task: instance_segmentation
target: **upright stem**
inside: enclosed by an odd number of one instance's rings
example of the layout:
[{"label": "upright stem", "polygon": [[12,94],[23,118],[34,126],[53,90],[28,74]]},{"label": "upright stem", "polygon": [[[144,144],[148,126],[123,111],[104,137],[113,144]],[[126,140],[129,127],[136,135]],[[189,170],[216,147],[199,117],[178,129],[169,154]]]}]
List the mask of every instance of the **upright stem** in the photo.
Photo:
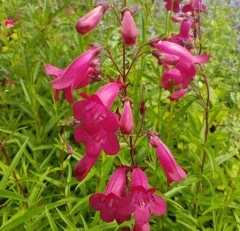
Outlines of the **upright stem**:
[{"label": "upright stem", "polygon": [[[204,140],[205,148],[207,143],[209,131],[209,115],[210,97],[210,90],[207,78],[205,73],[201,65],[199,65],[205,82],[207,93],[207,98],[205,108],[205,138]],[[206,155],[207,157],[206,149],[204,149],[202,161],[201,166],[200,179],[197,185],[196,194],[195,200],[193,208],[192,215],[195,216],[197,212],[198,202],[201,189],[202,182],[204,169],[206,161]]]},{"label": "upright stem", "polygon": [[[8,166],[12,165],[11,164],[11,161],[9,156],[4,146],[4,141],[3,143],[0,139],[0,148],[7,162]],[[24,198],[26,198],[26,193],[24,189],[18,179],[15,171],[13,171],[13,175],[16,182]],[[28,202],[26,202],[26,208],[29,208]]]},{"label": "upright stem", "polygon": [[132,164],[133,167],[135,165],[134,158],[134,147],[133,149],[134,145],[132,140],[132,136],[130,136],[130,152]]}]

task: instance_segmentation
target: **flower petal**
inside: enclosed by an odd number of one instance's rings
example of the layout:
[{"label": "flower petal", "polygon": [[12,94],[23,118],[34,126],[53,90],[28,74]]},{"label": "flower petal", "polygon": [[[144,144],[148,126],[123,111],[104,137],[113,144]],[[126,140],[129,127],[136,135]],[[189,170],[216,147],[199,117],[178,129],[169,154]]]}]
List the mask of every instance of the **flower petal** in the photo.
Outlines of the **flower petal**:
[{"label": "flower petal", "polygon": [[101,150],[101,146],[99,142],[91,141],[88,140],[88,141],[85,146],[87,155],[88,155],[93,158],[95,158],[100,154]]},{"label": "flower petal", "polygon": [[137,207],[135,210],[134,215],[135,213],[135,218],[136,224],[141,225],[143,225],[149,221],[151,213],[150,212],[149,208],[147,207]]},{"label": "flower petal", "polygon": [[82,143],[86,143],[88,141],[89,137],[89,136],[86,132],[83,126],[84,125],[79,125],[75,130],[74,134],[74,138],[76,142]]},{"label": "flower petal", "polygon": [[115,135],[112,133],[108,133],[108,135],[106,139],[102,142],[102,147],[105,153],[110,155],[114,155],[118,153],[120,148],[118,139],[117,139],[116,135]]},{"label": "flower petal", "polygon": [[158,216],[159,216],[165,213],[166,211],[167,204],[166,203],[161,197],[154,194],[152,194],[153,198],[154,198],[154,202],[152,203],[151,203],[150,207],[150,211],[154,214]]}]

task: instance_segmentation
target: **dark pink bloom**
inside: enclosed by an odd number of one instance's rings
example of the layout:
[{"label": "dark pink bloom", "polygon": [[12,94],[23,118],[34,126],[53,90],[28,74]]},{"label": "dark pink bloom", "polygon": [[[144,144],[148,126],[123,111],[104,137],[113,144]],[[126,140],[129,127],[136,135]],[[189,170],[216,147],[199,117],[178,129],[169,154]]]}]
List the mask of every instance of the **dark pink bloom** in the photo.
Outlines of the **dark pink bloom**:
[{"label": "dark pink bloom", "polygon": [[16,83],[17,82],[11,81],[8,79],[4,79],[4,84],[7,85],[7,84],[16,85]]},{"label": "dark pink bloom", "polygon": [[184,170],[178,165],[171,152],[165,144],[158,138],[156,133],[149,131],[147,131],[147,136],[148,134],[149,139],[156,138],[154,139],[158,139],[158,145],[157,147],[152,145],[156,150],[160,163],[163,168],[163,169],[167,176],[168,181],[168,185],[169,184],[173,182],[179,182],[183,179],[187,178],[187,174],[185,170]]},{"label": "dark pink bloom", "polygon": [[132,219],[130,214],[126,215],[120,215],[117,213],[120,199],[121,199],[124,194],[124,193],[126,186],[126,167],[122,166],[118,169],[118,170],[114,172],[109,181],[107,185],[106,189],[104,193],[97,193],[91,196],[89,200],[92,208],[97,211],[100,211],[100,218],[106,222],[111,222],[115,219],[116,219],[118,223],[122,223],[124,221]]},{"label": "dark pink bloom", "polygon": [[183,0],[164,0],[164,2],[166,2],[166,3],[165,7],[167,11],[171,11],[171,9],[174,13],[178,13],[180,10],[180,6],[179,6],[182,1]]},{"label": "dark pink bloom", "polygon": [[85,100],[75,103],[73,107],[73,111],[74,115],[77,120],[82,121],[82,124],[77,127],[74,134],[74,137],[76,141],[81,143],[85,143],[86,152],[89,156],[94,157],[98,156],[102,149],[107,154],[113,155],[118,153],[119,149],[119,143],[117,138],[116,133],[118,129],[118,116],[114,113],[113,113],[108,109],[112,104],[116,98],[119,92],[121,85],[122,84],[114,82],[109,84],[108,84],[98,90],[95,94],[89,97],[84,93],[80,94]]},{"label": "dark pink bloom", "polygon": [[168,54],[174,55],[179,57],[181,61],[190,65],[197,64],[202,64],[206,63],[210,59],[210,55],[205,53],[206,54],[198,55],[194,56],[185,48],[177,44],[171,42],[165,41],[159,41],[158,43],[154,45],[159,50]]},{"label": "dark pink bloom", "polygon": [[7,17],[7,19],[4,23],[4,26],[7,28],[11,28],[15,26],[14,20],[13,22],[10,18],[11,17]]},{"label": "dark pink bloom", "polygon": [[179,99],[185,95],[190,89],[188,88],[184,88],[186,89],[182,89],[170,95],[169,98],[171,101],[174,101]]},{"label": "dark pink bloom", "polygon": [[132,13],[130,9],[128,8],[124,8],[122,14],[122,31],[121,31],[123,38],[125,44],[131,46],[136,44],[136,40],[139,34],[139,32],[137,28],[136,27],[134,20],[132,16]]},{"label": "dark pink bloom", "polygon": [[180,61],[175,65],[174,66],[185,75],[189,78],[193,78],[196,73],[196,69],[193,64],[201,64],[205,63],[210,59],[210,55],[206,54],[198,55],[195,56],[190,53],[187,49],[175,43],[170,42],[166,41],[160,41],[156,44],[154,44],[154,47],[165,53],[179,57]]},{"label": "dark pink bloom", "polygon": [[121,116],[119,123],[119,127],[122,134],[131,134],[133,130],[134,126],[134,123],[132,114],[132,110],[130,98],[129,100],[128,98],[124,100],[123,110]]},{"label": "dark pink bloom", "polygon": [[206,7],[204,5],[201,0],[191,0],[189,4],[185,5],[182,9],[183,12],[192,12],[194,15],[194,12],[201,12],[201,13],[206,11]]},{"label": "dark pink bloom", "polygon": [[85,154],[83,157],[78,163],[75,168],[75,176],[78,181],[82,181],[87,175],[91,169],[94,165],[97,160],[99,155],[96,155],[98,156],[91,158],[93,157],[89,157],[89,155]]},{"label": "dark pink bloom", "polygon": [[49,64],[45,64],[45,70],[47,74],[54,76],[56,80],[51,81],[52,86],[54,90],[54,96],[57,101],[59,99],[58,94],[60,90],[63,91],[68,102],[72,103],[74,101],[73,94],[73,90],[81,88],[87,85],[92,82],[91,76],[95,74],[99,74],[96,68],[91,67],[91,64],[93,61],[95,66],[94,58],[104,49],[100,46],[94,45],[89,50],[85,52],[74,60],[69,66],[63,69],[60,69]]},{"label": "dark pink bloom", "polygon": [[185,47],[190,50],[191,49],[193,48],[193,44],[192,46],[191,42],[194,38],[194,36],[192,35],[190,35],[190,31],[192,24],[191,20],[185,20],[181,23],[180,32],[178,35],[173,35],[172,33],[170,40],[168,41],[179,44],[181,46]]},{"label": "dark pink bloom", "polygon": [[118,214],[123,215],[131,215],[133,212],[135,216],[135,228],[140,226],[144,226],[149,221],[151,213],[160,216],[166,212],[166,202],[160,197],[153,193],[157,190],[148,188],[148,182],[147,178],[145,174],[142,170],[138,168],[134,168],[131,179],[131,194],[122,198],[119,204]]},{"label": "dark pink bloom", "polygon": [[92,30],[98,25],[101,20],[102,17],[106,11],[109,7],[109,4],[107,3],[102,3],[98,5],[84,16],[77,21],[76,26],[76,30],[81,34],[86,34]]}]

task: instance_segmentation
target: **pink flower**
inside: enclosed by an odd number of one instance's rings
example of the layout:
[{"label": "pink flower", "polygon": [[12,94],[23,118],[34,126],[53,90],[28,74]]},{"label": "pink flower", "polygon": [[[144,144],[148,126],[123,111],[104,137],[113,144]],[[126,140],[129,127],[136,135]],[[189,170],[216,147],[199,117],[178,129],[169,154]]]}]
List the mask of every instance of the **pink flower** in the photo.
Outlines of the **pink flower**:
[{"label": "pink flower", "polygon": [[94,58],[101,52],[103,48],[98,45],[93,45],[90,49],[82,54],[78,57],[67,67],[63,69],[60,69],[49,64],[45,64],[45,70],[47,74],[54,76],[56,80],[51,81],[52,86],[54,90],[54,97],[57,101],[59,98],[58,94],[60,90],[64,92],[66,100],[70,103],[74,102],[73,94],[73,90],[81,88],[87,85],[92,82],[91,76],[99,74],[99,70],[91,66],[92,61],[95,64]]},{"label": "pink flower", "polygon": [[119,123],[119,127],[122,134],[131,134],[133,130],[134,126],[131,103],[130,99],[126,98],[124,101],[123,109]]},{"label": "pink flower", "polygon": [[131,10],[128,8],[124,8],[122,12],[122,31],[121,31],[123,38],[125,44],[131,46],[135,45],[136,44],[136,40],[139,34],[139,32],[137,28],[136,27],[135,23],[133,19]]},{"label": "pink flower", "polygon": [[144,226],[149,221],[151,213],[160,216],[166,212],[166,202],[160,197],[153,193],[157,190],[148,188],[148,182],[147,178],[145,174],[142,170],[138,168],[134,168],[131,179],[131,194],[122,198],[119,204],[118,214],[123,215],[131,215],[133,212],[135,216],[135,228],[140,226]]},{"label": "pink flower", "polygon": [[78,33],[82,34],[86,34],[91,31],[98,25],[101,20],[102,17],[108,8],[109,8],[109,4],[107,3],[102,3],[98,5],[84,16],[77,21],[76,25],[76,29]]},{"label": "pink flower", "polygon": [[187,174],[185,170],[184,170],[178,165],[171,152],[168,148],[157,136],[157,134],[148,130],[147,133],[149,139],[155,138],[153,139],[158,139],[158,145],[157,147],[152,145],[156,150],[160,163],[163,168],[163,169],[167,176],[168,182],[168,184],[171,184],[173,182],[179,182],[183,179],[187,178]]},{"label": "pink flower", "polygon": [[193,44],[192,46],[191,42],[194,38],[194,36],[189,34],[192,24],[191,20],[185,20],[181,23],[180,32],[178,35],[173,35],[172,33],[170,40],[168,41],[181,45],[179,46],[185,47],[189,50],[193,48]]},{"label": "pink flower", "polygon": [[89,157],[89,155],[85,154],[83,157],[78,163],[75,168],[75,176],[78,181],[82,181],[87,175],[91,169],[94,165],[98,158],[98,154],[97,156],[92,158],[93,157]]},{"label": "pink flower", "polygon": [[166,4],[165,7],[167,11],[171,11],[171,9],[174,13],[178,13],[180,10],[180,6],[179,6],[182,0],[165,0],[163,1],[167,3]]},{"label": "pink flower", "polygon": [[4,23],[4,26],[7,28],[11,28],[15,26],[14,20],[13,22],[10,18],[11,17],[7,17],[7,19]]},{"label": "pink flower", "polygon": [[177,44],[171,42],[165,41],[160,41],[156,44],[154,44],[155,47],[161,51],[166,53],[169,54],[177,56],[185,63],[188,63],[189,65],[198,64],[202,64],[206,63],[210,59],[210,55],[205,53],[206,54],[198,55],[194,56],[185,48]]},{"label": "pink flower", "polygon": [[206,7],[203,4],[201,0],[191,0],[189,4],[185,5],[182,9],[183,12],[192,12],[194,16],[194,12],[198,13],[199,12],[204,12],[206,11]]},{"label": "pink flower", "polygon": [[76,142],[85,143],[86,152],[90,157],[94,157],[98,156],[102,149],[107,154],[113,155],[118,153],[119,149],[119,143],[117,138],[116,133],[118,129],[118,118],[116,114],[111,112],[108,108],[110,107],[118,95],[121,84],[114,82],[104,86],[98,90],[95,94],[89,97],[84,93],[80,94],[85,100],[75,103],[73,107],[73,112],[76,119],[83,122],[76,129],[74,135]]},{"label": "pink flower", "polygon": [[201,64],[205,63],[210,59],[210,55],[206,54],[198,55],[195,56],[190,53],[187,49],[175,43],[170,42],[166,41],[159,41],[158,43],[154,44],[153,45],[153,46],[161,51],[170,55],[174,55],[178,57],[180,60],[177,64],[174,65],[176,68],[189,78],[193,78],[196,73],[196,69],[193,64]]},{"label": "pink flower", "polygon": [[190,89],[188,88],[184,88],[186,89],[182,89],[170,95],[169,98],[171,101],[174,101],[179,99],[185,95]]},{"label": "pink flower", "polygon": [[100,218],[106,222],[111,222],[115,219],[116,219],[118,223],[122,223],[124,221],[129,220],[131,219],[131,215],[120,215],[117,213],[120,199],[121,199],[124,194],[124,193],[126,186],[126,167],[122,166],[118,169],[118,170],[114,172],[109,181],[107,185],[106,189],[104,193],[97,193],[91,196],[89,200],[92,208],[97,211],[100,211]]}]

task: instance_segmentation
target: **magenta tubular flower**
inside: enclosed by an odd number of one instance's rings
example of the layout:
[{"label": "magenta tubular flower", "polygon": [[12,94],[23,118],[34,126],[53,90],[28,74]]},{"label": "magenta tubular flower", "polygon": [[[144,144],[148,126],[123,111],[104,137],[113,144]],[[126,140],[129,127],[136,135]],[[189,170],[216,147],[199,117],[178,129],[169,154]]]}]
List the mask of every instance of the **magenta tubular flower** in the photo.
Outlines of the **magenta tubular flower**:
[{"label": "magenta tubular flower", "polygon": [[[178,13],[180,10],[180,6],[179,6],[182,0],[169,0],[165,0],[163,1],[167,3],[166,4],[165,7],[167,11],[171,11],[171,9],[174,13]],[[172,5],[172,1],[173,1],[173,8]]]},{"label": "magenta tubular flower", "polygon": [[140,226],[144,226],[149,221],[151,213],[160,216],[166,212],[166,202],[159,196],[154,194],[155,189],[148,189],[148,181],[146,176],[144,172],[139,168],[135,168],[132,173],[131,182],[131,194],[122,198],[119,204],[118,214],[123,215],[131,215],[133,212],[135,216],[135,225],[136,227]]},{"label": "magenta tubular flower", "polygon": [[107,3],[102,3],[98,5],[92,10],[84,16],[77,21],[76,25],[76,29],[78,33],[82,34],[86,34],[91,31],[98,25],[101,20],[102,17],[106,11],[109,7],[109,4]]},{"label": "magenta tubular flower", "polygon": [[180,45],[180,46],[185,47],[189,50],[193,48],[193,44],[192,46],[191,42],[194,38],[194,36],[192,35],[190,35],[190,31],[192,24],[191,20],[185,20],[181,23],[180,32],[178,35],[171,35],[171,37],[169,41]]},{"label": "magenta tubular flower", "polygon": [[187,174],[185,170],[184,170],[178,165],[171,152],[165,144],[157,137],[157,133],[152,132],[148,130],[147,133],[149,140],[155,138],[153,139],[158,139],[158,145],[157,147],[152,145],[153,148],[156,148],[156,153],[157,151],[158,158],[163,169],[167,176],[168,181],[168,185],[169,184],[173,182],[179,182],[183,179],[187,178]]},{"label": "magenta tubular flower", "polygon": [[136,40],[139,34],[139,32],[137,28],[136,27],[135,23],[133,19],[131,10],[128,8],[124,8],[122,14],[122,31],[121,31],[123,38],[125,44],[131,46],[135,45],[136,44]]},{"label": "magenta tubular flower", "polygon": [[190,89],[188,88],[184,89],[182,89],[170,95],[169,98],[171,101],[174,101],[179,99],[185,95]]},{"label": "magenta tubular flower", "polygon": [[117,138],[116,133],[118,129],[118,118],[116,114],[111,112],[108,108],[110,107],[118,95],[121,84],[114,82],[104,86],[97,91],[97,93],[89,97],[84,93],[81,94],[81,96],[86,99],[78,102],[73,105],[73,112],[76,119],[83,122],[76,129],[74,135],[76,142],[85,143],[86,153],[91,157],[95,157],[99,155],[102,149],[103,149],[106,154],[113,155],[118,153],[119,149],[119,143]]},{"label": "magenta tubular flower", "polygon": [[191,0],[189,4],[185,5],[182,9],[182,12],[192,12],[194,16],[194,12],[198,12],[196,13],[200,12],[202,13],[206,11],[206,7],[204,5],[201,0]]},{"label": "magenta tubular flower", "polygon": [[171,69],[167,66],[165,66],[165,68],[166,70],[162,76],[162,77],[161,81],[164,89],[170,90],[171,86],[171,82],[172,82],[174,87],[177,87],[182,84],[183,80],[183,77],[180,71],[176,69]]},{"label": "magenta tubular flower", "polygon": [[118,170],[114,172],[109,181],[107,185],[106,189],[104,193],[97,193],[91,196],[89,200],[90,201],[90,205],[94,210],[99,211],[100,211],[100,218],[106,222],[112,222],[115,218],[119,224],[123,222],[131,219],[131,215],[120,215],[117,213],[120,199],[121,199],[124,194],[124,193],[126,186],[126,167],[122,166],[118,169]]},{"label": "magenta tubular flower", "polygon": [[85,154],[83,157],[78,163],[75,168],[75,176],[78,181],[82,181],[87,175],[90,171],[94,165],[98,158],[98,156],[92,158],[88,156],[90,155]]},{"label": "magenta tubular flower", "polygon": [[130,99],[126,98],[124,102],[123,109],[119,123],[119,127],[122,134],[131,134],[134,128],[134,123],[132,114],[132,110],[131,103]]},{"label": "magenta tubular flower", "polygon": [[46,73],[56,78],[55,80],[51,81],[52,86],[54,90],[54,97],[57,101],[59,99],[58,95],[59,91],[63,91],[65,93],[65,97],[68,102],[71,103],[74,101],[73,94],[73,90],[81,88],[85,86],[90,83],[91,83],[91,79],[88,77],[94,72],[92,66],[91,68],[91,63],[97,55],[101,52],[103,48],[100,46],[93,45],[89,50],[85,52],[76,59],[67,67],[63,69],[60,69],[49,64],[45,64],[45,69]]},{"label": "magenta tubular flower", "polygon": [[210,55],[205,53],[205,54],[195,56],[190,53],[187,49],[177,44],[171,42],[165,41],[159,41],[158,43],[154,45],[156,48],[163,52],[173,55],[178,56],[181,61],[190,65],[197,64],[202,64],[206,63],[210,59]]},{"label": "magenta tubular flower", "polygon": [[166,41],[160,41],[156,44],[154,44],[154,47],[165,53],[179,57],[180,61],[174,66],[185,75],[189,80],[189,81],[193,78],[196,73],[196,69],[193,64],[203,64],[207,62],[210,58],[210,55],[206,54],[207,53],[200,55],[195,56],[190,53],[187,49],[175,43],[170,42]]}]

